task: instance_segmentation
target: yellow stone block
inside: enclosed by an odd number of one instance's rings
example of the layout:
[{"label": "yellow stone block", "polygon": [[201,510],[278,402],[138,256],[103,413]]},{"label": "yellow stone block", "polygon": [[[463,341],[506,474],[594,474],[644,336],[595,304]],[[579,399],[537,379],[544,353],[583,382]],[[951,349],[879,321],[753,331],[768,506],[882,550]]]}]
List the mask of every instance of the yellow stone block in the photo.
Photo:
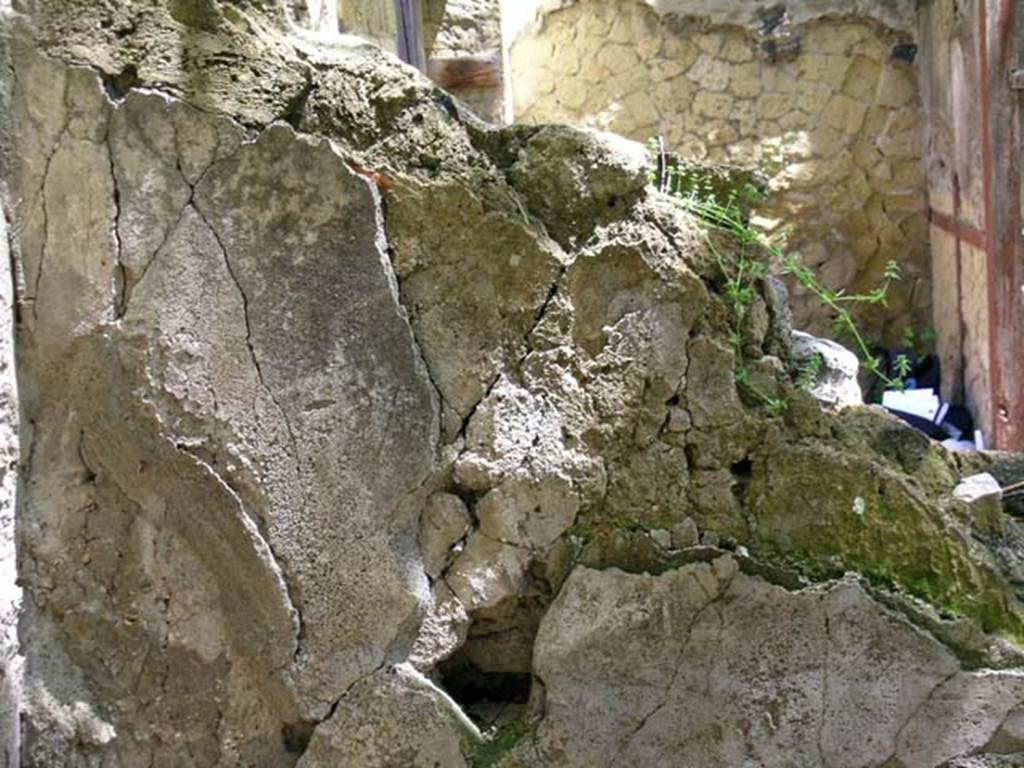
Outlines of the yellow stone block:
[{"label": "yellow stone block", "polygon": [[624,112],[630,115],[632,124],[639,128],[656,123],[660,118],[659,111],[650,97],[645,91],[639,91],[630,95],[624,102]]},{"label": "yellow stone block", "polygon": [[882,197],[878,195],[873,195],[866,203],[863,209],[868,218],[873,231],[877,231],[890,223],[886,215],[883,206]]},{"label": "yellow stone block", "polygon": [[851,62],[847,56],[808,53],[800,56],[796,63],[798,72],[801,79],[809,79],[825,83],[833,90],[839,90],[842,86]]},{"label": "yellow stone block", "polygon": [[706,91],[699,91],[694,101],[694,110],[696,114],[714,118],[725,118],[729,116],[731,112],[733,103],[732,97],[727,94],[721,93],[714,93]]},{"label": "yellow stone block", "polygon": [[[784,132],[776,122],[762,119],[760,123],[760,133],[764,138],[763,145],[766,151],[780,140]],[[759,103],[755,102],[755,110]]]},{"label": "yellow stone block", "polygon": [[807,52],[819,54],[832,53],[841,53],[841,50],[836,50],[836,37],[832,29],[819,24],[820,25],[808,25],[804,32],[801,42],[801,49]]},{"label": "yellow stone block", "polygon": [[554,93],[556,86],[556,82],[553,74],[549,69],[545,69],[538,72],[534,85],[534,90],[537,95],[545,95]]},{"label": "yellow stone block", "polygon": [[549,68],[558,73],[560,77],[574,77],[581,71],[581,57],[577,47],[573,45],[557,46]]},{"label": "yellow stone block", "polygon": [[735,66],[732,71],[732,77],[730,83],[730,91],[739,98],[753,98],[758,96],[762,90],[761,64],[752,62]]},{"label": "yellow stone block", "polygon": [[591,40],[598,40],[603,42],[608,37],[610,28],[613,20],[611,16],[594,8],[591,12],[579,14],[576,25],[578,41]]},{"label": "yellow stone block", "polygon": [[649,62],[660,53],[661,47],[661,40],[656,34],[642,36],[638,38],[637,49],[638,54],[642,61]]},{"label": "yellow stone block", "polygon": [[866,170],[871,169],[879,163],[883,161],[883,156],[874,145],[873,142],[865,140],[859,140],[851,149],[855,161],[858,166]]},{"label": "yellow stone block", "polygon": [[803,41],[803,47],[810,52],[827,54],[848,55],[852,47],[862,40],[868,34],[868,30],[865,26],[858,24],[845,24],[832,22],[808,25]]},{"label": "yellow stone block", "polygon": [[694,41],[700,50],[712,57],[716,57],[722,48],[724,40],[723,35],[719,33],[709,33],[707,34],[699,34],[694,37]]},{"label": "yellow stone block", "polygon": [[[619,12],[615,16],[608,34],[608,40],[613,43],[620,44],[630,44],[634,43],[633,30],[632,22],[628,14]],[[556,18],[558,14],[555,14]]]},{"label": "yellow stone block", "polygon": [[718,59],[713,58],[706,54],[701,54],[687,73],[687,77],[694,82],[701,88],[711,91],[719,92],[727,90],[732,74],[732,66]]},{"label": "yellow stone block", "polygon": [[535,103],[529,109],[527,121],[535,124],[549,122],[566,122],[576,119],[575,115],[569,114],[563,110],[556,97],[553,93],[537,96]]},{"label": "yellow stone block", "polygon": [[689,108],[695,90],[692,84],[684,78],[676,78],[676,79],[659,83],[654,87],[652,94],[660,110],[667,115],[671,113],[677,113]]},{"label": "yellow stone block", "polygon": [[827,159],[822,179],[834,188],[842,182],[842,195],[849,197],[854,196],[851,190],[847,187],[847,183],[853,173],[857,170],[853,162],[852,154],[848,150],[844,150]]},{"label": "yellow stone block", "polygon": [[818,160],[810,160],[803,162],[790,164],[784,169],[783,174],[790,188],[797,189],[806,189],[820,184],[823,171],[823,162]]},{"label": "yellow stone block", "polygon": [[728,145],[736,141],[739,137],[737,132],[731,125],[725,124],[714,128],[707,133],[707,142],[710,147],[718,147],[724,145]]},{"label": "yellow stone block", "polygon": [[733,105],[729,117],[740,129],[741,134],[754,139],[760,132],[759,128],[760,118],[756,110],[756,103],[750,100],[733,100]]},{"label": "yellow stone block", "polygon": [[884,204],[886,209],[894,218],[901,219],[905,218],[905,214],[918,212],[924,209],[925,205],[922,193],[911,193],[909,194],[890,194],[885,197]]},{"label": "yellow stone block", "polygon": [[846,189],[848,193],[847,198],[850,205],[847,207],[858,208],[863,206],[863,201],[867,199],[872,195],[874,191],[864,171],[854,166],[850,170],[845,182]]},{"label": "yellow stone block", "polygon": [[685,157],[697,160],[705,160],[708,156],[708,149],[704,142],[699,138],[690,134],[674,146],[676,151]]},{"label": "yellow stone block", "polygon": [[642,70],[634,70],[629,72],[621,72],[607,76],[598,89],[590,89],[595,96],[599,95],[608,100],[623,100],[635,91],[644,88],[645,84]]},{"label": "yellow stone block", "polygon": [[752,44],[745,36],[735,34],[728,37],[725,41],[718,55],[721,59],[734,64],[740,64],[753,61],[754,55],[751,48]]},{"label": "yellow stone block", "polygon": [[879,245],[878,239],[872,235],[869,235],[857,238],[850,243],[850,249],[858,258],[862,262],[871,258],[878,251]]},{"label": "yellow stone block", "polygon": [[584,81],[576,78],[569,78],[561,82],[556,94],[563,107],[574,112],[579,112],[587,100],[588,94],[591,90]]},{"label": "yellow stone block", "polygon": [[889,133],[894,133],[910,131],[917,132],[920,128],[920,115],[918,110],[913,105],[909,105],[903,108],[890,110],[886,124],[885,131]]},{"label": "yellow stone block", "polygon": [[766,64],[762,69],[762,89],[768,93],[794,93],[798,90],[800,79],[797,73],[791,68],[784,64]]},{"label": "yellow stone block", "polygon": [[847,96],[840,94],[836,94],[829,101],[823,112],[823,117],[826,123],[837,131],[842,131],[848,134],[858,133],[863,125],[867,109],[866,105]]},{"label": "yellow stone block", "polygon": [[554,45],[548,36],[537,36],[524,36],[517,40],[511,51],[511,56],[515,65],[521,63],[524,67],[535,67],[537,63],[546,61],[554,55]]},{"label": "yellow stone block", "polygon": [[886,128],[891,113],[891,109],[881,106],[872,106],[867,112],[863,129],[864,133],[869,136],[875,136],[881,134]]},{"label": "yellow stone block", "polygon": [[821,158],[830,158],[845,149],[850,139],[843,133],[827,126],[821,126],[807,135],[810,142],[811,150],[815,156]]},{"label": "yellow stone block", "polygon": [[851,98],[864,103],[873,103],[882,67],[879,63],[859,54],[852,61],[848,69],[842,88],[842,93]]},{"label": "yellow stone block", "polygon": [[787,95],[772,93],[767,93],[760,96],[756,103],[756,110],[761,117],[767,120],[778,120],[790,112],[795,106],[795,99]]},{"label": "yellow stone block", "polygon": [[905,237],[909,242],[926,243],[929,241],[929,223],[927,214],[920,212],[905,219],[899,226]]},{"label": "yellow stone block", "polygon": [[657,81],[670,80],[681,75],[686,71],[686,67],[677,62],[670,59],[662,58],[657,58],[650,63],[650,72],[653,79]]},{"label": "yellow stone block", "polygon": [[892,179],[892,169],[890,163],[883,159],[871,169],[869,173],[872,185],[875,190],[882,193],[887,193],[893,188]]},{"label": "yellow stone block", "polygon": [[922,164],[918,159],[913,160],[899,161],[893,164],[893,186],[896,188],[903,188],[913,190],[920,190],[924,184]]},{"label": "yellow stone block", "polygon": [[902,255],[900,252],[905,244],[904,236],[901,230],[895,225],[891,223],[882,228],[876,233],[879,241],[880,250],[889,253]]},{"label": "yellow stone block", "polygon": [[798,107],[809,115],[816,116],[820,114],[830,99],[832,92],[827,85],[811,80],[807,80],[800,83],[797,102]]},{"label": "yellow stone block", "polygon": [[[591,36],[580,33],[578,36],[574,46],[578,51],[581,59],[589,65],[584,69],[596,69],[592,65],[601,49],[609,44],[605,36]],[[526,65],[529,66],[529,60]]]},{"label": "yellow stone block", "polygon": [[909,104],[917,99],[917,84],[912,69],[903,62],[891,62],[883,69],[876,99],[879,104],[891,107],[901,107]]},{"label": "yellow stone block", "polygon": [[851,53],[862,55],[879,62],[883,62],[887,60],[889,56],[889,44],[885,41],[875,34],[868,33],[849,49]]},{"label": "yellow stone block", "polygon": [[667,34],[662,43],[662,54],[665,59],[679,65],[684,70],[689,68],[696,59],[699,54],[699,49],[693,44],[685,39],[673,34]]},{"label": "yellow stone block", "polygon": [[849,240],[852,240],[869,235],[871,232],[870,222],[862,209],[858,208],[848,212],[843,219],[841,226],[843,232]]},{"label": "yellow stone block", "polygon": [[703,135],[708,128],[709,121],[707,117],[699,115],[691,108],[677,113],[672,120],[673,124],[679,127],[680,131],[699,135]]},{"label": "yellow stone block", "polygon": [[911,159],[919,156],[921,138],[918,131],[908,131],[895,135],[882,135],[877,140],[877,144],[882,153],[889,159]]},{"label": "yellow stone block", "polygon": [[522,79],[515,79],[513,87],[513,103],[515,107],[517,119],[522,119],[523,115],[527,113],[532,113],[533,108],[539,94],[535,91],[535,84]]},{"label": "yellow stone block", "polygon": [[610,74],[624,73],[640,66],[641,62],[634,48],[628,45],[609,44],[602,48],[597,57],[597,64]]},{"label": "yellow stone block", "polygon": [[727,149],[729,154],[730,162],[747,167],[752,167],[756,165],[759,152],[759,146],[754,139],[747,138],[733,141],[729,145]]},{"label": "yellow stone block", "polygon": [[799,109],[795,109],[778,120],[780,126],[786,131],[793,131],[806,129],[808,125],[815,122]]}]

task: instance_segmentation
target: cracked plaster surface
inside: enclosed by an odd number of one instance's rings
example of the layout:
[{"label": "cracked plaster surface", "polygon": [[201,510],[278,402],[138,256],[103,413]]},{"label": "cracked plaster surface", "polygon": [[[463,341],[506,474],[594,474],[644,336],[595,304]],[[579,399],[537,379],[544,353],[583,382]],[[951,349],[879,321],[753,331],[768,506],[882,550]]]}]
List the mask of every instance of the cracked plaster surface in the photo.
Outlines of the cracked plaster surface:
[{"label": "cracked plaster surface", "polygon": [[[245,51],[254,68],[280,66],[286,90],[305,55],[304,112],[269,126],[286,96],[212,67],[208,92],[164,72],[166,49],[145,47],[159,13],[134,16],[144,87],[115,94],[94,71],[39,54],[25,30],[15,36],[13,206],[19,283],[22,479],[18,502],[19,573],[26,595],[20,633],[25,652],[24,763],[34,765],[470,765],[482,735],[441,687],[443,660],[462,652],[483,672],[533,676],[529,730],[501,766],[656,765],[698,754],[701,767],[794,759],[801,765],[931,765],[1016,746],[1015,715],[1024,700],[1013,650],[969,621],[996,618],[1012,633],[1020,608],[983,546],[940,502],[955,480],[948,461],[872,411],[836,417],[796,394],[784,373],[786,323],[765,307],[749,342],[774,392],[793,398],[793,420],[770,419],[736,387],[728,328],[699,231],[665,200],[647,192],[641,149],[561,127],[497,131],[479,126],[444,95],[378,54],[311,48],[301,40]],[[980,587],[975,611],[955,625],[896,595],[887,608],[859,582],[833,580],[838,551],[824,570],[812,559],[814,519],[846,525],[854,469],[899,502],[900,527],[890,527],[875,493],[843,545],[898,586],[915,587],[913,562],[873,561],[863,541],[913,539],[951,573],[948,590]],[[124,51],[74,25],[47,52],[73,60],[85,50],[108,82]],[[669,552],[655,535],[687,521],[701,540]],[[807,541],[805,573],[774,566],[778,549]],[[442,498],[458,519],[431,541],[429,507]],[[797,481],[816,474],[837,480],[831,497],[804,490]],[[82,8],[47,17],[45,6],[36,21],[64,28]],[[799,448],[816,457],[813,474],[794,461]],[[919,531],[942,533],[942,548],[928,549]]]}]

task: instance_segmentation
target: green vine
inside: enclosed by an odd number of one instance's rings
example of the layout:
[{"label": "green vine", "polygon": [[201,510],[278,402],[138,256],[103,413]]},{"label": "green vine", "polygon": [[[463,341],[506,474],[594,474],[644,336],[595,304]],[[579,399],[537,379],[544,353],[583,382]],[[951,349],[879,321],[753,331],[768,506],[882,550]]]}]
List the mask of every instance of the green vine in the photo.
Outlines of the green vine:
[{"label": "green vine", "polygon": [[[731,246],[726,253],[719,249],[708,231],[705,235],[710,251],[724,280],[724,293],[732,314],[731,342],[736,360],[735,380],[774,414],[783,412],[788,404],[784,399],[772,396],[753,382],[745,353],[745,322],[751,306],[759,294],[760,284],[773,269],[791,276],[828,309],[833,319],[833,335],[838,340],[849,340],[868,372],[878,378],[888,389],[902,389],[912,364],[906,354],[897,355],[891,372],[883,371],[882,360],[875,355],[856,322],[850,308],[859,305],[886,305],[891,286],[902,277],[897,262],[888,262],[880,285],[868,293],[848,293],[844,290],[834,290],[822,284],[814,270],[804,264],[798,255],[784,251],[786,231],[771,237],[751,223],[750,211],[766,197],[765,192],[749,179],[729,187],[711,175],[714,171],[697,167],[689,167],[669,158],[660,139],[654,139],[648,144],[652,158],[649,174],[650,185],[672,197],[679,206],[705,223],[709,228],[730,236]],[[796,385],[804,389],[812,388],[823,364],[821,356],[815,356],[806,362],[796,376]]]}]

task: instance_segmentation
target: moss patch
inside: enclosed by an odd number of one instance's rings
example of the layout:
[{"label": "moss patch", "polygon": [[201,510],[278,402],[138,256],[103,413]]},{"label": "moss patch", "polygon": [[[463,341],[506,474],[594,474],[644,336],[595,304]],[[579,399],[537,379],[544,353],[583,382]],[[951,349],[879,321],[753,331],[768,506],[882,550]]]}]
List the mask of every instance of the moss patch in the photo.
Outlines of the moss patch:
[{"label": "moss patch", "polygon": [[496,733],[486,739],[481,743],[466,757],[471,768],[491,768],[498,765],[522,740],[532,734],[536,726],[524,718],[515,721],[498,729]]},{"label": "moss patch", "polygon": [[[778,444],[765,448],[755,469],[750,508],[756,530],[754,546],[759,555],[776,558],[816,578],[826,578],[851,569],[878,583],[895,586],[951,615],[972,617],[987,632],[997,633],[1024,645],[1024,610],[987,551],[930,491],[944,483],[933,475],[929,483],[910,477],[878,460],[872,454],[843,449],[833,443],[811,442],[798,445]],[[926,452],[919,457],[918,467],[926,467],[931,460]]]}]

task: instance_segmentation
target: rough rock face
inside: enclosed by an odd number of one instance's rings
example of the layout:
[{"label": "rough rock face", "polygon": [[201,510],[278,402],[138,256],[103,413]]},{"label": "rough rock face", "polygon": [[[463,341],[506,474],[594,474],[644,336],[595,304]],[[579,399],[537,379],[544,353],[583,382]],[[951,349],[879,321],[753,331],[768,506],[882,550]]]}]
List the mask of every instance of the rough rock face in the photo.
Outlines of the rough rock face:
[{"label": "rough rock face", "polygon": [[791,383],[787,316],[767,289],[744,347],[761,388],[789,401],[781,417],[737,385],[729,316],[700,227],[647,187],[642,151],[608,137],[553,127],[495,129],[472,120],[449,95],[367,46],[314,47],[289,33],[271,4],[37,2],[4,20],[2,173],[15,276],[15,341],[20,411],[15,438],[12,380],[2,394],[6,469],[0,521],[16,506],[17,577],[24,590],[16,642],[6,635],[2,724],[9,764],[32,766],[411,766],[774,765],[887,766],[993,765],[1024,749],[1023,608],[1018,598],[1024,530],[1002,512],[979,519],[952,495],[961,472],[941,448],[870,407],[830,413]]},{"label": "rough rock face", "polygon": [[678,765],[933,766],[1011,736],[1024,690],[1024,674],[1018,671],[965,671],[951,651],[904,620],[890,615],[852,581],[792,592],[739,572],[735,561],[725,555],[709,564],[690,565],[655,577],[579,568],[571,575],[541,625],[536,648],[536,670],[546,684],[546,715],[538,734],[538,752],[548,763],[569,766],[640,766],[660,764],[666,755],[680,755]]}]

